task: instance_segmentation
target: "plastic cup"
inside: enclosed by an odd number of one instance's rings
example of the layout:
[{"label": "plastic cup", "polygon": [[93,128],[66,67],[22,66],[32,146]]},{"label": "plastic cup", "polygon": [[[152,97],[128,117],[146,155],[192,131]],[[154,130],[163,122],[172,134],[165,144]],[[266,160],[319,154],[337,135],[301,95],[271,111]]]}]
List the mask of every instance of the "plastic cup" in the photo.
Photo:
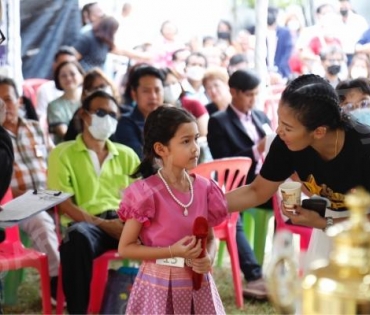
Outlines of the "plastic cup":
[{"label": "plastic cup", "polygon": [[279,188],[280,195],[282,199],[284,205],[287,210],[289,209],[293,210],[296,205],[300,205],[301,203],[301,188],[302,184],[299,182],[295,182],[291,181],[293,182],[286,182],[280,185]]}]

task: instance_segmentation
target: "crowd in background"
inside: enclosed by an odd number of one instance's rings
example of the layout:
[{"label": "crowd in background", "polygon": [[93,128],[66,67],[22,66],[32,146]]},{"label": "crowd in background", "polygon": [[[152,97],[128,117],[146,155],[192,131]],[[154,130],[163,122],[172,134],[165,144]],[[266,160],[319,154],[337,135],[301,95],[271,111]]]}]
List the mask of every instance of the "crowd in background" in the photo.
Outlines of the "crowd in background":
[{"label": "crowd in background", "polygon": [[[134,107],[135,103],[130,94],[128,84],[129,72],[139,64],[151,65],[161,70],[166,78],[164,86],[164,102],[172,104],[184,103],[184,97],[196,100],[212,114],[214,107],[225,108],[230,98],[227,85],[228,76],[238,69],[254,69],[255,39],[255,27],[234,30],[231,21],[221,20],[215,27],[215,33],[208,36],[191,38],[187,41],[182,41],[175,21],[165,20],[158,31],[158,37],[133,47],[129,44],[134,36],[135,30],[130,27],[132,11],[136,9],[129,3],[125,3],[118,18],[106,14],[98,3],[93,2],[85,5],[81,10],[83,24],[77,40],[73,45],[80,74],[95,68],[101,69],[114,86],[121,99],[120,104],[127,110]],[[264,108],[270,119],[274,120],[274,109],[267,106],[272,102],[277,103],[279,93],[288,81],[302,74],[312,73],[320,75],[329,81],[334,87],[341,81],[369,76],[370,30],[365,18],[358,14],[348,0],[340,0],[335,6],[330,3],[323,3],[315,9],[315,25],[307,26],[301,8],[292,5],[283,10],[269,6],[267,22],[268,28],[266,41],[267,47],[266,63],[267,67],[266,80],[269,88],[261,100],[267,103],[257,108]],[[35,105],[41,121],[47,122],[47,105],[55,100],[51,98],[41,100]],[[81,79],[70,93],[76,93],[68,98],[78,107]],[[202,135],[206,134],[207,117],[199,120]],[[49,123],[53,124],[52,113],[49,113]],[[55,128],[44,125],[54,133]],[[66,99],[66,92],[59,84],[59,90],[63,90]],[[196,112],[196,116],[201,116],[201,110]],[[71,119],[71,112],[65,119]]]},{"label": "crowd in background", "polygon": [[[0,83],[0,96],[7,105],[8,118],[13,115],[13,121],[6,122],[4,127],[16,136],[20,126],[34,130],[28,137],[39,138],[45,151],[37,150],[28,153],[42,159],[42,165],[23,165],[22,159],[18,160],[20,166],[11,186],[15,195],[19,195],[28,189],[46,187],[46,157],[55,145],[75,140],[77,144],[81,142],[81,132],[93,143],[110,139],[131,148],[129,153],[132,157],[130,172],[143,156],[143,130],[145,121],[149,114],[164,103],[183,108],[195,117],[199,130],[202,162],[215,158],[243,155],[254,157],[252,177],[256,176],[261,166],[260,161],[263,156],[267,133],[277,127],[276,111],[281,93],[288,82],[303,74],[313,73],[325,78],[338,92],[343,110],[356,116],[361,122],[370,124],[368,109],[370,102],[370,28],[364,17],[356,13],[349,0],[338,0],[336,5],[322,4],[316,8],[315,24],[307,27],[301,10],[294,6],[282,10],[274,7],[268,7],[266,72],[267,92],[262,98],[264,111],[254,112],[261,80],[254,71],[255,41],[255,27],[234,30],[231,21],[221,20],[215,27],[215,33],[203,38],[192,38],[185,42],[180,39],[176,21],[164,20],[158,32],[158,38],[132,47],[126,39],[135,36],[135,30],[130,27],[130,13],[136,8],[126,2],[119,18],[107,15],[97,2],[86,4],[81,10],[83,24],[76,42],[71,46],[62,46],[56,54],[52,66],[54,78],[38,87],[36,102],[31,107],[27,98],[18,98],[18,93],[12,82],[3,79]],[[259,280],[253,290],[262,296],[267,296],[261,280],[261,270],[249,250],[244,252],[245,277],[249,284]],[[226,138],[228,126],[227,119],[240,118],[241,128],[249,140],[248,149],[240,148],[238,143],[228,151],[222,152],[218,149],[220,139],[225,136],[223,149],[233,146],[236,130],[230,131],[230,139]],[[46,237],[51,240],[47,254],[57,256],[57,239],[50,236],[50,231],[54,229],[53,222],[43,216],[38,220],[51,226]],[[66,278],[67,302],[73,307],[73,272],[62,275]],[[56,282],[59,257],[54,257],[54,264],[49,273]],[[72,255],[65,249],[61,263]],[[38,171],[42,175],[37,183],[32,178]],[[250,246],[239,239],[238,248]],[[86,306],[84,302],[75,309],[83,310]],[[23,181],[27,168],[31,175]],[[59,160],[55,157],[54,174]],[[59,146],[59,153],[69,143]],[[29,224],[28,229],[31,235],[34,227]],[[112,227],[106,227],[106,233],[113,231]],[[39,120],[39,125],[27,120]],[[95,99],[100,99],[101,105],[97,105]],[[15,137],[15,143],[24,139]],[[247,140],[241,139],[243,147]],[[119,230],[121,226],[113,228]]]}]

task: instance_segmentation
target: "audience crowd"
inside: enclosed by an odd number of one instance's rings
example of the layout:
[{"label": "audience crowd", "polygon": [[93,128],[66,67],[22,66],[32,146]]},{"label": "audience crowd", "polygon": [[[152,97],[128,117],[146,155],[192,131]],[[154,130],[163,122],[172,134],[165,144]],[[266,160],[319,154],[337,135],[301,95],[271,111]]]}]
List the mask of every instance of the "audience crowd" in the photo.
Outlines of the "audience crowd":
[{"label": "audience crowd", "polygon": [[[277,108],[281,93],[289,82],[303,74],[316,74],[324,78],[336,89],[343,111],[370,126],[370,27],[363,16],[357,13],[350,0],[337,0],[336,5],[325,3],[316,8],[314,25],[307,25],[302,11],[291,5],[283,10],[273,7],[268,7],[266,95],[258,95],[261,79],[254,71],[255,39],[255,26],[236,30],[228,20],[220,20],[214,32],[200,41],[193,38],[186,42],[181,41],[175,21],[165,20],[158,31],[160,39],[130,47],[124,39],[129,36],[124,28],[129,22],[131,5],[125,4],[119,18],[107,15],[97,3],[90,3],[82,8],[83,21],[77,41],[71,46],[61,46],[55,55],[53,65],[54,79],[38,87],[35,107],[37,115],[31,117],[27,114],[25,98],[19,95],[13,79],[0,77],[0,97],[5,103],[7,114],[3,126],[11,138],[15,155],[13,176],[10,186],[15,197],[30,189],[56,189],[73,193],[74,197],[59,205],[61,220],[66,230],[59,251],[54,221],[47,211],[24,222],[19,227],[29,235],[37,249],[46,253],[49,259],[52,295],[55,300],[58,266],[62,265],[63,285],[69,314],[86,314],[89,297],[89,282],[91,278],[92,260],[109,249],[117,247],[122,225],[115,212],[118,208],[122,190],[134,180],[130,177],[143,156],[143,130],[145,121],[149,114],[163,104],[184,108],[194,116],[199,128],[201,147],[201,161],[236,156],[252,157],[253,165],[248,177],[248,184],[258,175],[263,160],[266,138],[277,126]],[[262,299],[267,297],[261,269],[245,236],[239,219],[237,234],[241,269],[245,277],[244,296]],[[271,212],[270,202],[260,206]],[[109,55],[116,56],[113,62]]]}]

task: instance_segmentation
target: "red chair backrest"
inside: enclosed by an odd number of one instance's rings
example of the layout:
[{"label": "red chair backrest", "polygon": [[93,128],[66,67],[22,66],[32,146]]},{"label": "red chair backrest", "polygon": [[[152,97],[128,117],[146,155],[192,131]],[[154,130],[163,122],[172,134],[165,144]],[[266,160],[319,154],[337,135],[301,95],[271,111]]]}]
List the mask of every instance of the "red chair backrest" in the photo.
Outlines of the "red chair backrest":
[{"label": "red chair backrest", "polygon": [[0,205],[5,205],[5,204],[13,199],[13,197],[12,193],[11,188],[8,188],[5,194],[1,200],[0,201]]},{"label": "red chair backrest", "polygon": [[[245,157],[234,157],[230,158],[217,159],[213,161],[200,164],[192,170],[192,173],[198,174],[204,177],[210,179],[214,179],[218,183],[219,187],[223,189],[226,193],[238,187],[246,182],[247,175],[252,164],[251,158]],[[230,217],[227,221],[231,221],[232,224],[236,224],[239,216],[239,212],[233,212]],[[219,225],[223,225],[225,221],[224,222]]]},{"label": "red chair backrest", "polygon": [[200,164],[192,170],[192,173],[195,173],[209,179],[214,179],[218,184],[224,191],[224,192],[228,192],[236,188],[242,184],[245,184],[247,175],[252,164],[252,160],[247,157],[234,157],[230,158],[217,159],[213,161]]},{"label": "red chair backrest", "polygon": [[[13,225],[15,226],[7,227],[5,230],[5,238],[7,242],[20,242],[20,238],[18,225]],[[4,205],[13,199],[11,188],[8,188],[7,192],[6,193],[2,199],[0,201],[0,205]]]}]

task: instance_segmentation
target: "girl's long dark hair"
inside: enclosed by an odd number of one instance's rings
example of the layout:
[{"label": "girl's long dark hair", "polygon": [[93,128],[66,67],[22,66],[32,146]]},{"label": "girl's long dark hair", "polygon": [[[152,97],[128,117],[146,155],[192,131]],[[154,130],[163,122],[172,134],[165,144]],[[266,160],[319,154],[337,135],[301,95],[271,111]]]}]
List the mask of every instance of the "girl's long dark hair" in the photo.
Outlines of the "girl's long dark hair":
[{"label": "girl's long dark hair", "polygon": [[162,143],[164,145],[168,145],[169,141],[173,138],[180,125],[186,123],[197,122],[194,116],[185,110],[177,107],[162,105],[148,115],[144,128],[144,140],[143,153],[144,157],[137,169],[132,175],[132,177],[137,178],[141,177],[146,178],[157,173],[157,168],[155,164],[155,159],[159,157],[154,150],[154,144],[158,142]]},{"label": "girl's long dark hair", "polygon": [[342,115],[340,106],[339,105],[339,98],[334,88],[323,78],[317,75],[311,74],[307,74],[297,78],[290,83],[283,92],[281,98],[281,103],[287,106],[294,111],[296,117],[308,130],[312,131],[321,126],[326,126],[332,130],[339,128],[343,128],[346,124],[345,116]]}]

